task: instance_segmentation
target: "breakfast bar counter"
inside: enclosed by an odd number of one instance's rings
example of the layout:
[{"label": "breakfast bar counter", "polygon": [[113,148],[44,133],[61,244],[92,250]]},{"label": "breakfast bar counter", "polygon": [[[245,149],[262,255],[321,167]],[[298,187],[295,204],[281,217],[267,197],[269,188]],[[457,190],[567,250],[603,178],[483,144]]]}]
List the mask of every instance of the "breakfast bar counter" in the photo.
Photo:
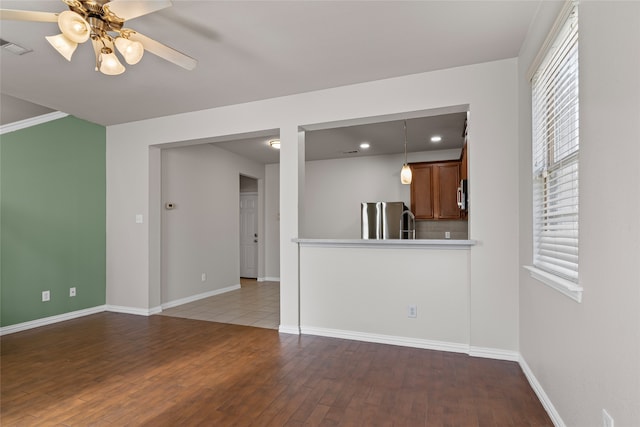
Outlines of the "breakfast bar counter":
[{"label": "breakfast bar counter", "polygon": [[416,248],[449,249],[467,249],[476,244],[475,240],[434,239],[316,239],[299,238],[291,240],[301,246],[315,246],[338,247],[359,247],[382,248]]}]

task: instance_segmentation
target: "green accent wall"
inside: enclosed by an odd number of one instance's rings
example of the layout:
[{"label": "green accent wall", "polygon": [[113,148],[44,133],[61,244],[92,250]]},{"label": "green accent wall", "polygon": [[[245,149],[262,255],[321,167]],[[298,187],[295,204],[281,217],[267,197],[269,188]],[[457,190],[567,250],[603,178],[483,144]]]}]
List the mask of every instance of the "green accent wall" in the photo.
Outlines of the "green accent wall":
[{"label": "green accent wall", "polygon": [[[0,136],[0,326],[6,326],[102,305],[106,298],[106,177],[105,161],[106,131],[104,127],[68,116],[67,117],[9,133]],[[51,296],[50,302],[42,302],[41,292],[49,289]],[[69,287],[77,287],[76,297],[69,297]]]}]

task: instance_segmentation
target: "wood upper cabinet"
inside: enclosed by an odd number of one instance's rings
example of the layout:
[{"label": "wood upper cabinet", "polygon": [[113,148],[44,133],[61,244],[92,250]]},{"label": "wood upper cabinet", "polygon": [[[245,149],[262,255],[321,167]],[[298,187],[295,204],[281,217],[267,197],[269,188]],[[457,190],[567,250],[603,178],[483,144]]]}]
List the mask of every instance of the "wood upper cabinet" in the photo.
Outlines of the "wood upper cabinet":
[{"label": "wood upper cabinet", "polygon": [[436,167],[437,173],[434,182],[434,186],[436,190],[434,193],[434,199],[435,203],[439,208],[438,210],[439,214],[436,218],[445,219],[457,219],[461,217],[461,211],[457,204],[457,191],[460,184],[460,162],[453,162],[451,163],[441,164]]},{"label": "wood upper cabinet", "polygon": [[468,165],[467,152],[467,145],[466,141],[461,151],[460,164],[460,179],[467,179],[468,177],[467,167]]},{"label": "wood upper cabinet", "polygon": [[413,177],[411,187],[411,209],[417,219],[459,219],[463,216],[457,204],[457,190],[460,184],[460,162],[456,161],[449,162],[421,163],[411,163]]},{"label": "wood upper cabinet", "polygon": [[411,209],[417,219],[434,219],[433,186],[433,165],[426,163],[410,164],[412,171],[411,196]]}]

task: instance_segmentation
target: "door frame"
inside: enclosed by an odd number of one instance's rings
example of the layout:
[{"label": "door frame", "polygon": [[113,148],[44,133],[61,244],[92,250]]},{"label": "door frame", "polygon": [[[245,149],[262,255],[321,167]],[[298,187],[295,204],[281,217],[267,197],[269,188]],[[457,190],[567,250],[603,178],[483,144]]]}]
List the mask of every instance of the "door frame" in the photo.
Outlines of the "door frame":
[{"label": "door frame", "polygon": [[239,207],[239,241],[240,251],[239,255],[240,267],[239,277],[246,277],[242,275],[243,271],[243,267],[242,262],[243,258],[241,254],[242,252],[242,234],[241,209],[242,211],[241,202],[243,197],[252,197],[255,201],[255,209],[254,228],[257,240],[255,247],[255,254],[254,258],[255,262],[254,268],[256,281],[260,276],[259,272],[260,260],[260,242],[263,237],[260,234],[260,225],[259,192],[255,192],[239,192],[239,199],[240,202]]}]

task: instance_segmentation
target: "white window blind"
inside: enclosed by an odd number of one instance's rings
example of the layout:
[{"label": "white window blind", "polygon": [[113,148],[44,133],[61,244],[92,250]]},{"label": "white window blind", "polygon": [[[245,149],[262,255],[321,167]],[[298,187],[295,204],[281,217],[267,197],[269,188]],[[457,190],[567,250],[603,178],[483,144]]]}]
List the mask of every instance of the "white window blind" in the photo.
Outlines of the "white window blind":
[{"label": "white window blind", "polygon": [[578,169],[579,139],[578,88],[578,31],[577,8],[575,5],[532,79],[533,167],[534,221],[534,267],[577,283],[578,279]]}]

